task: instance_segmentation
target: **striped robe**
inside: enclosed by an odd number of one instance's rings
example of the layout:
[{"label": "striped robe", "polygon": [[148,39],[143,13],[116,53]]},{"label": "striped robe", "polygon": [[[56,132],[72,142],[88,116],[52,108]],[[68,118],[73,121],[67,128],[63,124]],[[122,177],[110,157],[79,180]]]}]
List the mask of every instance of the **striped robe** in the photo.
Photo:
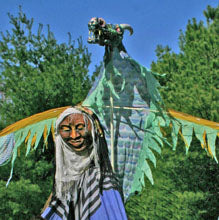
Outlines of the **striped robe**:
[{"label": "striped robe", "polygon": [[99,176],[99,170],[93,165],[88,168],[82,175],[80,179],[76,185],[76,189],[74,193],[72,193],[73,197],[69,194],[69,198],[65,202],[61,202],[57,197],[53,197],[50,204],[42,214],[41,217],[47,220],[99,220],[97,219],[106,220],[125,220],[127,219],[122,199],[120,194],[116,186],[112,181],[110,177],[106,175],[103,181],[103,190],[102,194],[100,193]]}]

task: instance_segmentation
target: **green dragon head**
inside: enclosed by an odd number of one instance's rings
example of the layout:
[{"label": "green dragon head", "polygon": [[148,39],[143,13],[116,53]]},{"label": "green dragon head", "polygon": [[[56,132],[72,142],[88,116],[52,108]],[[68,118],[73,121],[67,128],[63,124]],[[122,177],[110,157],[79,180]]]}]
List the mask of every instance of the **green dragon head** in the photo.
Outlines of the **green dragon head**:
[{"label": "green dragon head", "polygon": [[133,29],[130,25],[126,24],[115,24],[117,25],[110,24],[106,24],[105,20],[102,18],[94,17],[89,21],[88,26],[89,32],[88,43],[94,44],[98,44],[102,46],[109,46],[118,45],[123,42],[122,41],[124,32],[124,30],[129,30],[131,36],[133,33]]}]

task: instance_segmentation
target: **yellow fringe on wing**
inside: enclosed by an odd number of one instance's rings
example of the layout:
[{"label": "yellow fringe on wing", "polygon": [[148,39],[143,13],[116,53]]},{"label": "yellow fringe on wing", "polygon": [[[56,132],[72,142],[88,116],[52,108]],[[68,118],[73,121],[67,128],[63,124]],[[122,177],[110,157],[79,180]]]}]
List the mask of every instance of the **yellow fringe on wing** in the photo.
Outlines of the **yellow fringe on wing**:
[{"label": "yellow fringe on wing", "polygon": [[51,127],[51,131],[53,139],[54,141],[55,139],[55,133],[54,124],[52,123]]},{"label": "yellow fringe on wing", "polygon": [[25,139],[25,144],[26,144],[31,134],[31,132],[29,131]]},{"label": "yellow fringe on wing", "polygon": [[209,144],[208,145],[208,151],[212,158],[214,158],[214,157]]},{"label": "yellow fringe on wing", "polygon": [[33,147],[36,141],[36,139],[37,135],[35,134],[32,139],[31,143],[31,147]]},{"label": "yellow fringe on wing", "polygon": [[49,110],[45,111],[41,113],[36,114],[21,120],[16,122],[16,123],[10,125],[1,131],[0,132],[0,136],[3,136],[9,134],[25,127],[41,121],[44,120],[54,118],[58,116],[60,114],[66,109],[70,107],[71,106],[68,106],[64,107],[56,108]]},{"label": "yellow fringe on wing", "polygon": [[206,136],[206,131],[204,131],[203,136],[203,140],[204,144],[201,143],[201,145],[203,149],[207,149]]},{"label": "yellow fringe on wing", "polygon": [[176,118],[184,120],[191,122],[193,122],[197,124],[208,126],[214,129],[219,130],[219,123],[210,121],[205,119],[203,119],[196,117],[190,115],[185,113],[174,111],[176,110],[168,109],[169,114]]},{"label": "yellow fringe on wing", "polygon": [[48,145],[47,141],[46,141],[48,129],[47,130],[47,126],[45,126],[43,134],[44,142],[46,146],[46,150],[48,146]]},{"label": "yellow fringe on wing", "polygon": [[179,129],[179,133],[183,140],[187,148],[189,148],[189,146],[181,131]]}]

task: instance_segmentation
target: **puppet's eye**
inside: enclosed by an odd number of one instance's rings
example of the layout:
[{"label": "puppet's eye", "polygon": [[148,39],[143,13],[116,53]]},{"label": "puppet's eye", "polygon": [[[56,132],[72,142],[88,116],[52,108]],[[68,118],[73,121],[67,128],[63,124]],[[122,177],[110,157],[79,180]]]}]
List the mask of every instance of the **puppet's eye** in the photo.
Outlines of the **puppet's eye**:
[{"label": "puppet's eye", "polygon": [[75,128],[79,131],[80,131],[84,130],[85,126],[82,124],[79,125]]},{"label": "puppet's eye", "polygon": [[71,129],[71,127],[67,126],[61,126],[60,130],[63,131],[69,132]]}]

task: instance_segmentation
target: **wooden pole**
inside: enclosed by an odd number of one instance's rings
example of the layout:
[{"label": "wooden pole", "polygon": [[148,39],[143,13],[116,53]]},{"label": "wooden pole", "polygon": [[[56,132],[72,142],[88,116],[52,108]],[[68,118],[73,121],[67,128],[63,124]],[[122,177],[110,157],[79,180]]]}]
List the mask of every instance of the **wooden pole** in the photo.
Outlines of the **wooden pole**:
[{"label": "wooden pole", "polygon": [[[113,172],[115,172],[115,158],[114,143],[114,129],[113,114],[113,101],[112,92],[110,89],[110,126],[111,142],[111,163]],[[110,80],[112,84],[112,71],[110,74]]]}]

